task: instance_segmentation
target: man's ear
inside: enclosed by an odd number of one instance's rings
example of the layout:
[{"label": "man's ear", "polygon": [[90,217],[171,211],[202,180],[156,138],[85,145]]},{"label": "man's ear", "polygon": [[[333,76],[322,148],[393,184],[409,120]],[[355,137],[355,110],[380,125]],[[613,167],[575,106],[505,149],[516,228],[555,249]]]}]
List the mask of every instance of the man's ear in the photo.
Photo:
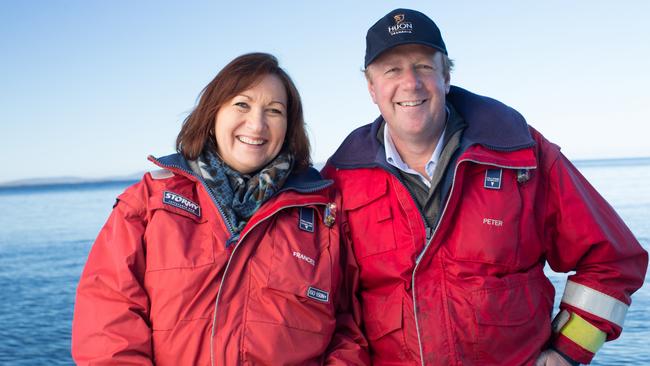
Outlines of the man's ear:
[{"label": "man's ear", "polygon": [[377,104],[375,88],[374,84],[372,82],[371,78],[366,73],[366,77],[368,90],[372,99],[375,104]]},{"label": "man's ear", "polygon": [[448,94],[450,90],[450,73],[447,73],[445,76],[445,94]]}]

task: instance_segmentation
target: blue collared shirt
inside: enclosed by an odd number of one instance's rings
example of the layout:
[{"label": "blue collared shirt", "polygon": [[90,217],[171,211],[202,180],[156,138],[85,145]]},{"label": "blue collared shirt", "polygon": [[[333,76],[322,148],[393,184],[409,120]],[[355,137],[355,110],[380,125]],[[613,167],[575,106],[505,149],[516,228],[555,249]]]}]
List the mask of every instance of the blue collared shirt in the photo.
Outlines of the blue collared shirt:
[{"label": "blue collared shirt", "polygon": [[[384,130],[384,141],[386,161],[400,170],[407,173],[417,175],[425,185],[429,188],[431,187],[431,180],[436,166],[443,148],[443,144],[446,128],[444,129],[439,138],[436,146],[429,160],[425,165],[425,170],[428,176],[426,177],[410,167],[403,161],[396,148],[389,133],[389,127],[386,123]],[[450,116],[448,112],[446,116]]]},{"label": "blue collared shirt", "polygon": [[[384,126],[384,150],[386,153],[386,160],[389,164],[406,173],[412,174],[416,174],[425,185],[429,188],[431,188],[431,178],[433,177],[433,173],[440,158],[440,153],[442,153],[443,143],[445,139],[445,132],[447,129],[447,124],[445,120],[445,128],[442,132],[431,157],[424,167],[424,169],[427,173],[428,177],[424,176],[410,167],[404,161],[397,151],[389,132],[388,134],[389,127],[387,123]],[[447,108],[447,119],[449,119],[449,111]]]}]

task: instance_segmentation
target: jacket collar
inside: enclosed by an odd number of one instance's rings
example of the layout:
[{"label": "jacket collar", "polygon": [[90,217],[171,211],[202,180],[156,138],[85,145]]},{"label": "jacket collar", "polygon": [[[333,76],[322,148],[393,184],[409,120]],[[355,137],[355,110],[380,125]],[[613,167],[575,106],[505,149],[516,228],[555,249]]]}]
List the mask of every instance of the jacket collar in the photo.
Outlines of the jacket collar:
[{"label": "jacket collar", "polygon": [[[472,145],[479,144],[491,150],[502,151],[513,151],[533,146],[535,144],[530,134],[527,123],[522,115],[512,108],[494,99],[478,95],[456,86],[452,86],[447,96],[447,100],[465,120],[467,124],[461,142],[461,149],[465,149]],[[357,168],[381,166],[389,170],[395,169],[385,162],[384,147],[376,140],[377,133],[383,122],[383,117],[379,116],[373,123],[361,127],[353,131],[329,160],[329,163],[338,168]]]},{"label": "jacket collar", "polygon": [[[310,167],[301,171],[292,171],[282,187],[277,193],[289,190],[301,192],[313,192],[330,186],[333,182],[332,180],[324,179],[316,169]],[[179,153],[169,155],[158,158],[149,155],[149,160],[160,167],[177,171],[181,171],[185,175],[198,180],[202,180],[202,178],[195,174],[192,170],[187,160]]]},{"label": "jacket collar", "polygon": [[526,121],[522,115],[514,109],[494,99],[472,93],[464,89],[453,86],[447,96],[447,100],[453,105],[465,120],[468,126],[464,132],[462,145],[467,146],[478,144],[497,151],[513,151],[530,147],[536,144],[532,138]]}]

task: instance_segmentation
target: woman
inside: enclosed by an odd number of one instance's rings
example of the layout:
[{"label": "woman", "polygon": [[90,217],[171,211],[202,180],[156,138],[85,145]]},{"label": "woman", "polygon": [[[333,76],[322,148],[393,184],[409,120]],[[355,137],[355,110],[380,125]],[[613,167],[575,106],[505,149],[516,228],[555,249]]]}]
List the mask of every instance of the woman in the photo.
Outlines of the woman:
[{"label": "woman", "polygon": [[226,66],[203,91],[198,106],[186,119],[176,141],[178,154],[150,160],[163,169],[145,174],[143,179],[120,195],[112,213],[93,246],[78,287],[73,324],[72,353],[77,364],[235,365],[240,364],[366,364],[366,344],[358,325],[358,306],[353,295],[357,267],[344,246],[335,211],[339,197],[310,165],[308,140],[305,132],[300,97],[292,81],[270,54],[254,53],[238,57]]}]

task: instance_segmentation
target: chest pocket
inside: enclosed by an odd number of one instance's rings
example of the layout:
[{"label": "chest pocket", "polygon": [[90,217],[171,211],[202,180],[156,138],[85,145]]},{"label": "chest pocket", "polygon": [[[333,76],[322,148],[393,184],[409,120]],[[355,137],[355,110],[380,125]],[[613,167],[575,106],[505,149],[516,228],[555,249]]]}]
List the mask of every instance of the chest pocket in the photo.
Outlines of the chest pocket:
[{"label": "chest pocket", "polygon": [[[319,205],[318,209],[313,209],[313,231],[299,229],[299,209],[290,210],[276,218],[271,227],[272,248],[270,260],[261,259],[268,264],[267,269],[266,287],[261,289],[260,297],[249,302],[248,321],[273,323],[292,328],[327,334],[332,331],[332,322],[334,318],[334,293],[336,289],[332,282],[333,276],[332,269],[334,265],[338,266],[338,257],[332,257],[339,252],[330,246],[330,241],[334,236],[331,229],[323,224],[321,215],[323,207]],[[257,255],[269,255],[262,253],[259,248]]]},{"label": "chest pocket", "polygon": [[358,190],[358,194],[346,198],[344,205],[350,224],[350,232],[356,257],[360,259],[397,249],[394,231],[394,217],[388,195],[388,185],[386,180],[380,180],[376,183]]},{"label": "chest pocket", "polygon": [[516,265],[517,261],[520,241],[521,219],[523,212],[523,203],[519,185],[517,181],[517,171],[510,169],[502,169],[498,183],[498,188],[485,188],[493,182],[492,176],[498,176],[498,169],[491,169],[487,174],[485,166],[477,165],[464,181],[458,206],[452,218],[451,238],[445,241],[448,253],[457,260],[493,264],[510,267]]},{"label": "chest pocket", "polygon": [[213,263],[215,259],[214,254],[215,238],[205,218],[197,215],[186,210],[163,203],[163,199],[159,196],[154,196],[150,198],[149,207],[151,214],[144,237],[147,250],[147,272],[152,271],[170,269],[193,268]]},{"label": "chest pocket", "polygon": [[[318,210],[313,209],[314,219],[313,231],[302,230],[298,229],[299,219],[297,214],[298,210],[292,210],[291,215],[287,215],[276,220],[273,232],[273,254],[270,267],[268,282],[268,287],[281,291],[289,292],[301,297],[316,299],[309,292],[309,287],[326,292],[331,292],[331,266],[329,229],[322,224]],[[331,302],[329,298],[318,298],[325,303]],[[305,210],[313,210],[309,208]]]}]

